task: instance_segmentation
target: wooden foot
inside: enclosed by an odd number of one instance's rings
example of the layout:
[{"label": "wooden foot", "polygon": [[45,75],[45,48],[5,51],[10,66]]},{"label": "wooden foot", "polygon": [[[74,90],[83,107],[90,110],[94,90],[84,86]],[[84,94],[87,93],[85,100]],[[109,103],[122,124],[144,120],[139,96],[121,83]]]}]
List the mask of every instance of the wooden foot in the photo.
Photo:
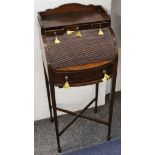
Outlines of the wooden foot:
[{"label": "wooden foot", "polygon": [[108,142],[111,138],[111,136],[107,136],[107,137]]},{"label": "wooden foot", "polygon": [[54,121],[54,119],[52,118],[50,118],[51,123],[55,122]]},{"label": "wooden foot", "polygon": [[61,153],[61,148],[58,148],[58,152]]}]

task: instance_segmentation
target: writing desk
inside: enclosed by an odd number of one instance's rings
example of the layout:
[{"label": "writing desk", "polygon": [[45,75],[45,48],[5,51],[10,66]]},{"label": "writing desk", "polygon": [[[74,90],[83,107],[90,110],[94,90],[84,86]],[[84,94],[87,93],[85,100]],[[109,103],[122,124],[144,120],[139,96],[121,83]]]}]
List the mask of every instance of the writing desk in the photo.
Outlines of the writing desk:
[{"label": "writing desk", "polygon": [[[103,7],[90,5],[87,6],[79,4],[67,4],[54,9],[49,9],[45,11],[38,13],[38,19],[40,24],[41,30],[41,34],[42,42],[44,49],[42,52],[42,56],[48,97],[50,114],[51,122],[54,121],[58,147],[58,152],[61,152],[60,141],[60,137],[63,133],[74,121],[80,117],[99,123],[106,125],[108,128],[107,140],[111,139],[110,138],[111,128],[114,98],[116,78],[117,74],[117,70],[118,54],[116,41],[114,33],[111,27],[111,21],[110,17]],[[65,89],[70,87],[74,87],[88,85],[92,84],[96,84],[96,91],[94,99],[86,105],[84,109],[77,113],[64,109],[57,107],[55,96],[55,86]],[[83,115],[84,111],[93,103],[95,103],[95,112],[97,112],[98,88],[99,82],[104,82],[111,78],[111,88],[109,110],[109,117],[107,121],[88,117]],[[75,115],[75,118],[60,132],[58,126],[57,110],[68,113],[68,114]],[[52,113],[52,108],[53,110],[53,116]]]}]

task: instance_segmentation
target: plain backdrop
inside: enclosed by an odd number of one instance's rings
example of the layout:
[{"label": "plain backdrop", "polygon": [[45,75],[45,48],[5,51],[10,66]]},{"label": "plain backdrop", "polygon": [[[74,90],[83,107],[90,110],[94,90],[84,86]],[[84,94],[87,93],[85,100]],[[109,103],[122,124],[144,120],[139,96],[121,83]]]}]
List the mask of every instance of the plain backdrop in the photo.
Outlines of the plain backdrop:
[{"label": "plain backdrop", "polygon": [[[112,3],[111,0],[100,1],[100,0],[95,1],[89,0],[82,1],[84,0],[35,0],[34,19],[34,120],[38,120],[46,118],[50,117],[49,116],[49,110],[46,90],[44,74],[41,55],[42,46],[40,44],[40,28],[39,23],[37,19],[37,12],[41,11],[45,11],[47,9],[51,8],[55,8],[61,5],[69,3],[79,3],[87,5],[92,4],[97,5],[101,5],[107,10],[110,15],[111,13],[112,21],[112,26],[116,34],[118,42],[119,48],[119,54],[118,73],[116,87],[116,91],[120,91],[121,89],[121,76],[120,78],[121,72],[121,66],[120,41],[121,43],[120,35],[121,23],[120,4],[120,0],[116,0]],[[76,111],[81,109],[94,98],[95,94],[95,85],[89,85],[91,86],[87,86],[81,87],[68,89],[68,90],[56,88],[56,99],[57,105],[58,107],[62,107],[68,110]],[[104,82],[99,84],[99,94],[98,105],[103,105],[105,102],[105,94],[109,93],[110,91],[110,79],[107,84],[107,86]],[[60,115],[64,113],[58,111],[58,115]],[[90,107],[92,107],[96,104],[92,104],[92,106]]]}]

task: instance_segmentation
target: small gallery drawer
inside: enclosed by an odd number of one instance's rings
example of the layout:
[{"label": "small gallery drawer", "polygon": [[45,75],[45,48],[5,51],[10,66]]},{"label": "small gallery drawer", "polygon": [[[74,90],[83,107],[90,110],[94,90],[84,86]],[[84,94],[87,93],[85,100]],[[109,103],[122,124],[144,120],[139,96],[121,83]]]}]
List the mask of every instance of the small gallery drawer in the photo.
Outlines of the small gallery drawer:
[{"label": "small gallery drawer", "polygon": [[104,72],[105,70],[107,74],[110,75],[112,74],[112,70],[113,66],[111,63],[110,65],[102,66],[90,69],[87,69],[75,71],[55,71],[53,75],[54,76],[53,80],[54,78],[54,84],[60,86],[61,86],[66,82],[65,78],[66,76],[68,77],[68,81],[70,85],[74,86],[75,85],[81,85],[79,84],[83,85],[91,83],[89,84],[91,84],[101,80],[104,76]]},{"label": "small gallery drawer", "polygon": [[82,30],[92,29],[91,28],[91,24],[79,24],[77,25],[67,26],[66,29],[72,31],[76,31],[77,29]]},{"label": "small gallery drawer", "polygon": [[47,30],[45,32],[46,36],[50,36],[63,35],[65,33],[65,29],[63,28],[58,28],[60,29]]},{"label": "small gallery drawer", "polygon": [[100,23],[95,23],[91,25],[92,30],[93,29],[97,29],[106,27],[110,26],[110,22],[103,22],[105,23],[102,22]]}]

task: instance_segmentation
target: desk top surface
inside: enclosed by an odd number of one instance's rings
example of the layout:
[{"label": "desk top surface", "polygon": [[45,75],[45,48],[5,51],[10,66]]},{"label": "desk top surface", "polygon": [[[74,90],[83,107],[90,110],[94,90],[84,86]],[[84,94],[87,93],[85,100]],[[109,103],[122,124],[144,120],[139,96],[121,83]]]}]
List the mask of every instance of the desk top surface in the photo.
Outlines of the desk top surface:
[{"label": "desk top surface", "polygon": [[116,58],[117,52],[117,48],[115,44],[114,38],[109,29],[110,28],[105,28],[103,29],[104,35],[99,37],[98,33],[98,29],[82,30],[84,31],[81,30],[82,37],[80,38],[76,37],[76,35],[74,34],[70,36],[69,37],[66,33],[63,35],[58,36],[58,39],[62,42],[59,44],[54,44],[54,37],[52,36],[46,36],[47,46],[49,58],[49,60],[53,69],[60,69],[66,67],[82,65],[100,62],[107,61],[107,60],[112,61]]},{"label": "desk top surface", "polygon": [[49,9],[43,12],[39,12],[39,17],[41,25],[43,29],[48,29],[62,27],[70,25],[83,24],[101,22],[106,22],[110,20],[110,18],[106,11],[100,6],[87,5],[89,6],[78,4],[66,4],[54,9]]}]

